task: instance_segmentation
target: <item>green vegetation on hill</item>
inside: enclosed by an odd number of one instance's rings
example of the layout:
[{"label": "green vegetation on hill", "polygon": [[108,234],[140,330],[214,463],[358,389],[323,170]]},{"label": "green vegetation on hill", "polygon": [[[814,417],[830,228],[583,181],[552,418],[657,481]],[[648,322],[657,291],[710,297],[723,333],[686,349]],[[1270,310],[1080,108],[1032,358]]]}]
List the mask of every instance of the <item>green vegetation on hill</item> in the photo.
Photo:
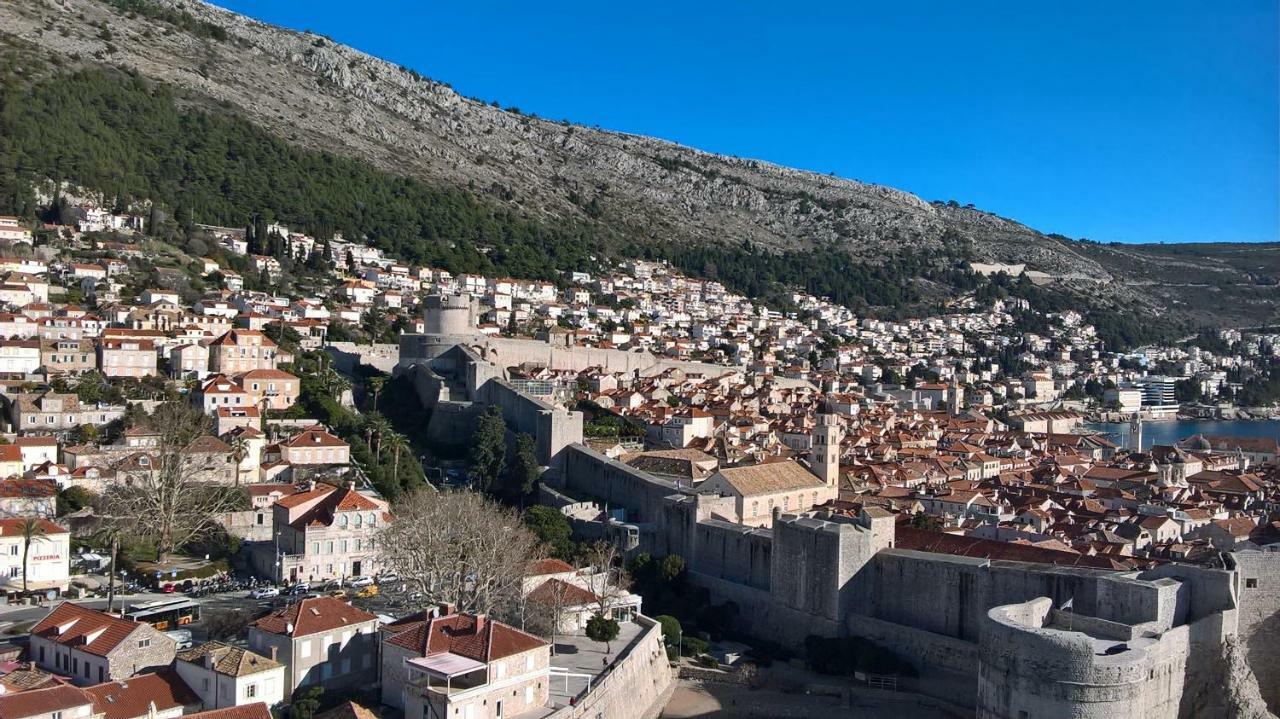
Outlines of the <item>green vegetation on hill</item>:
[{"label": "green vegetation on hill", "polygon": [[[667,261],[688,274],[720,280],[732,290],[781,308],[789,307],[788,288],[795,287],[859,310],[901,314],[954,291],[978,288],[980,280],[966,268],[962,246],[930,254],[898,252],[870,265],[832,248],[770,253],[749,244],[628,243],[606,223],[590,220],[567,222],[537,221],[480,199],[471,189],[441,187],[376,169],[360,161],[296,147],[234,114],[201,110],[166,87],[111,68],[49,73],[28,58],[12,52],[0,66],[0,212],[35,219],[38,211],[32,185],[51,178],[100,192],[119,208],[152,201],[159,209],[154,217],[173,217],[179,229],[191,230],[194,223],[242,227],[273,220],[307,230],[324,240],[336,233],[366,242],[403,259],[448,270],[557,280],[565,270],[593,270],[608,258],[633,257]],[[1091,314],[1112,348],[1146,341],[1148,326],[1116,312]],[[1040,310],[1065,302],[1080,308],[1081,299],[1018,286],[1008,293],[1036,293],[1033,303]],[[115,0],[122,11],[148,15],[165,10],[143,0]],[[184,29],[191,18],[180,13],[157,19]]]},{"label": "green vegetation on hill", "polygon": [[601,243],[590,228],[539,224],[480,202],[466,191],[433,187],[419,181],[379,171],[357,161],[293,147],[239,117],[184,108],[167,88],[114,71],[84,71],[30,82],[18,76],[7,77],[0,92],[0,211],[35,216],[30,183],[50,176],[118,198],[117,205],[150,199],[169,209],[182,226],[194,222],[243,228],[257,214],[326,236],[338,231],[348,238],[366,238],[370,244],[408,260],[465,272],[506,273],[525,277],[553,278],[559,270],[589,267]]}]

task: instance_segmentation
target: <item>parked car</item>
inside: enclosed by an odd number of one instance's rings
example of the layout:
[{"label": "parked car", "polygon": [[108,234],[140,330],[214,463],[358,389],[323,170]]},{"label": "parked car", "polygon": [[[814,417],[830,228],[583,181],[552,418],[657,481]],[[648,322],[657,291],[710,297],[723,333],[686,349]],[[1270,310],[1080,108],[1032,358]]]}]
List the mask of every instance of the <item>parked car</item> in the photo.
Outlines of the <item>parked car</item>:
[{"label": "parked car", "polygon": [[290,588],[290,593],[294,595],[298,595],[305,594],[309,591],[309,586],[305,583],[299,583]]},{"label": "parked car", "polygon": [[164,634],[174,640],[176,644],[176,649],[181,650],[191,648],[193,644],[192,634],[189,630],[183,629],[165,631]]},{"label": "parked car", "polygon": [[337,589],[329,592],[328,596],[339,599],[343,599],[347,597],[348,593],[345,589]]},{"label": "parked car", "polygon": [[376,580],[378,584],[387,584],[399,581],[398,575],[394,573],[387,573],[378,576]]},{"label": "parked car", "polygon": [[176,585],[171,583],[172,584],[167,584],[162,587],[161,592],[165,594],[172,594],[176,592]]},{"label": "parked car", "polygon": [[368,587],[376,583],[372,577],[365,575],[367,576],[360,576],[353,579],[349,582],[349,586],[356,588]]},{"label": "parked car", "polygon": [[278,597],[280,593],[279,589],[275,587],[264,587],[253,590],[250,596],[254,599],[264,599]]},{"label": "parked car", "polygon": [[367,598],[379,595],[379,587],[375,584],[371,584],[359,589],[356,594],[356,598]]}]

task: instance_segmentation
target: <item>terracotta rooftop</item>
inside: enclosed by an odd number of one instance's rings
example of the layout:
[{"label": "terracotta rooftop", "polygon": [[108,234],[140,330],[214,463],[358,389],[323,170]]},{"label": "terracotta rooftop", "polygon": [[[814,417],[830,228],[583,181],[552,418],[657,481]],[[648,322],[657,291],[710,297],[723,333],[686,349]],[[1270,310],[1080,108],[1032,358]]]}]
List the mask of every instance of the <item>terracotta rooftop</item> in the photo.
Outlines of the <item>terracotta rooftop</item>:
[{"label": "terracotta rooftop", "polygon": [[254,622],[253,626],[265,632],[296,637],[314,634],[376,621],[376,616],[335,598],[328,597],[308,598],[289,606],[272,612]]},{"label": "terracotta rooftop", "polygon": [[456,613],[411,624],[405,629],[385,641],[416,652],[421,656],[447,652],[485,663],[549,645],[546,641],[502,623],[480,616]]},{"label": "terracotta rooftop", "polygon": [[214,640],[177,653],[177,659],[188,663],[204,665],[206,658],[211,658],[213,662],[212,670],[220,674],[237,677],[268,671],[283,666],[278,662],[254,653],[246,649],[229,645]]},{"label": "terracotta rooftop", "polygon": [[55,687],[33,690],[0,696],[0,719],[17,719],[52,714],[59,711],[66,712],[74,708],[93,704],[93,698],[85,690],[69,685],[61,685]]},{"label": "terracotta rooftop", "polygon": [[65,646],[71,646],[91,654],[105,656],[143,624],[113,616],[65,601],[32,627],[31,634]]},{"label": "terracotta rooftop", "polygon": [[93,699],[95,713],[103,714],[103,719],[135,719],[153,716],[152,711],[160,713],[200,704],[200,699],[172,669],[159,672],[134,676],[125,681],[103,683],[84,689]]}]

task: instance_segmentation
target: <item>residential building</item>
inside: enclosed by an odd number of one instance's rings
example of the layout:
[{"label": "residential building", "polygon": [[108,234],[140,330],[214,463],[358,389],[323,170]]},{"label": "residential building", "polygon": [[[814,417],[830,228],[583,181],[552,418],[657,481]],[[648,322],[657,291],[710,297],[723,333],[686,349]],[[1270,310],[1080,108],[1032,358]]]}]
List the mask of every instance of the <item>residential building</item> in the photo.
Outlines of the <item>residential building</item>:
[{"label": "residential building", "polygon": [[323,685],[326,691],[361,688],[373,685],[377,679],[378,621],[374,615],[333,597],[306,598],[270,613],[251,624],[248,633],[249,649],[261,656],[275,656],[277,661],[285,666],[285,693],[289,695],[299,687]]},{"label": "residential building", "polygon": [[285,410],[296,402],[300,392],[300,378],[281,370],[271,369],[256,369],[239,375],[237,380],[241,387],[248,393],[253,404],[258,407],[265,403],[267,409]]},{"label": "residential building", "polygon": [[259,330],[232,329],[214,340],[209,344],[209,372],[232,375],[259,369],[276,369],[277,357],[277,346],[273,341]]},{"label": "residential building", "polygon": [[41,349],[39,340],[0,340],[0,374],[7,375],[15,375],[21,377],[35,372],[41,365]]},{"label": "residential building", "polygon": [[[40,534],[33,537],[28,548],[24,536],[24,525],[27,519],[19,517],[0,517],[0,580],[8,592],[22,591],[24,587],[24,547],[26,551],[25,588],[29,591],[56,590],[60,593],[66,591],[69,581],[70,543],[70,532],[46,518],[33,519]],[[19,480],[27,483],[32,480]]]},{"label": "residential building", "polygon": [[155,343],[147,339],[117,338],[104,338],[99,341],[98,354],[100,370],[107,377],[126,377],[139,378],[157,375],[157,356]]},{"label": "residential building", "polygon": [[96,712],[101,715],[101,719],[175,719],[200,708],[200,699],[174,671],[167,668],[158,672],[142,674],[128,679],[103,683],[88,687],[84,690],[93,698]]},{"label": "residential building", "polygon": [[97,352],[93,341],[89,339],[58,339],[42,341],[40,350],[41,364],[49,375],[77,375],[96,368],[98,363]]},{"label": "residential building", "polygon": [[62,394],[49,391],[42,394],[21,394],[12,399],[10,406],[10,418],[13,429],[18,432],[38,432],[47,433],[67,431],[86,424],[103,425],[123,416],[125,407],[112,405],[83,405],[75,393]]},{"label": "residential building", "polygon": [[129,679],[145,669],[167,667],[175,657],[175,641],[147,624],[124,619],[68,602],[59,605],[31,628],[29,656],[40,668],[71,678],[74,683],[84,685]]},{"label": "residential building", "polygon": [[281,553],[279,575],[291,582],[341,579],[376,574],[379,569],[376,539],[379,528],[393,519],[385,503],[365,496],[356,491],[352,482],[342,487],[311,483],[308,490],[282,497],[272,506],[272,520]]},{"label": "residential building", "polygon": [[74,686],[59,684],[59,685],[27,691],[0,694],[0,719],[104,719],[96,707],[92,696],[85,690]]},{"label": "residential building", "polygon": [[399,620],[385,628],[382,657],[382,703],[401,709],[406,717],[464,717],[472,719],[515,717],[546,707],[549,699],[550,665],[550,643],[481,614],[457,613],[446,607]]},{"label": "residential building", "polygon": [[277,444],[280,459],[292,465],[303,466],[347,465],[350,461],[350,446],[320,425],[315,425]]},{"label": "residential building", "polygon": [[199,697],[205,709],[232,707],[261,702],[273,707],[285,701],[286,667],[279,662],[240,647],[212,641],[177,653],[175,671]]}]

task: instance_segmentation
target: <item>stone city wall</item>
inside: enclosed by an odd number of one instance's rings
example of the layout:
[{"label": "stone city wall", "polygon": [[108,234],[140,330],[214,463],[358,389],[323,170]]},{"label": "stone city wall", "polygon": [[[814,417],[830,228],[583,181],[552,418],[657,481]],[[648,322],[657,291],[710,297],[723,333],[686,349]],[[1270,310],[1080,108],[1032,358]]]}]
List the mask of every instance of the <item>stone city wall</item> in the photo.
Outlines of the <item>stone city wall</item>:
[{"label": "stone city wall", "polygon": [[1227,555],[1237,571],[1237,589],[1239,598],[1238,629],[1246,658],[1257,678],[1263,697],[1272,713],[1280,714],[1280,552],[1252,551],[1241,551]]},{"label": "stone city wall", "polygon": [[674,676],[667,659],[660,624],[648,617],[638,616],[635,621],[646,629],[636,642],[617,658],[607,674],[599,678],[584,695],[579,695],[576,705],[562,708],[548,715],[548,719],[656,719],[664,708],[675,686]]},{"label": "stone city wall", "polygon": [[1023,716],[1050,719],[1110,719],[1117,716],[1138,719],[1164,719],[1178,716],[1189,653],[1189,627],[1183,626],[1128,645],[1113,655],[1102,655],[1103,645],[1118,647],[1109,640],[1094,640],[1084,634],[1045,626],[1052,615],[1053,602],[1045,596],[1028,602],[992,608],[983,627],[979,650],[979,671],[977,713],[978,719],[1004,719]]}]

